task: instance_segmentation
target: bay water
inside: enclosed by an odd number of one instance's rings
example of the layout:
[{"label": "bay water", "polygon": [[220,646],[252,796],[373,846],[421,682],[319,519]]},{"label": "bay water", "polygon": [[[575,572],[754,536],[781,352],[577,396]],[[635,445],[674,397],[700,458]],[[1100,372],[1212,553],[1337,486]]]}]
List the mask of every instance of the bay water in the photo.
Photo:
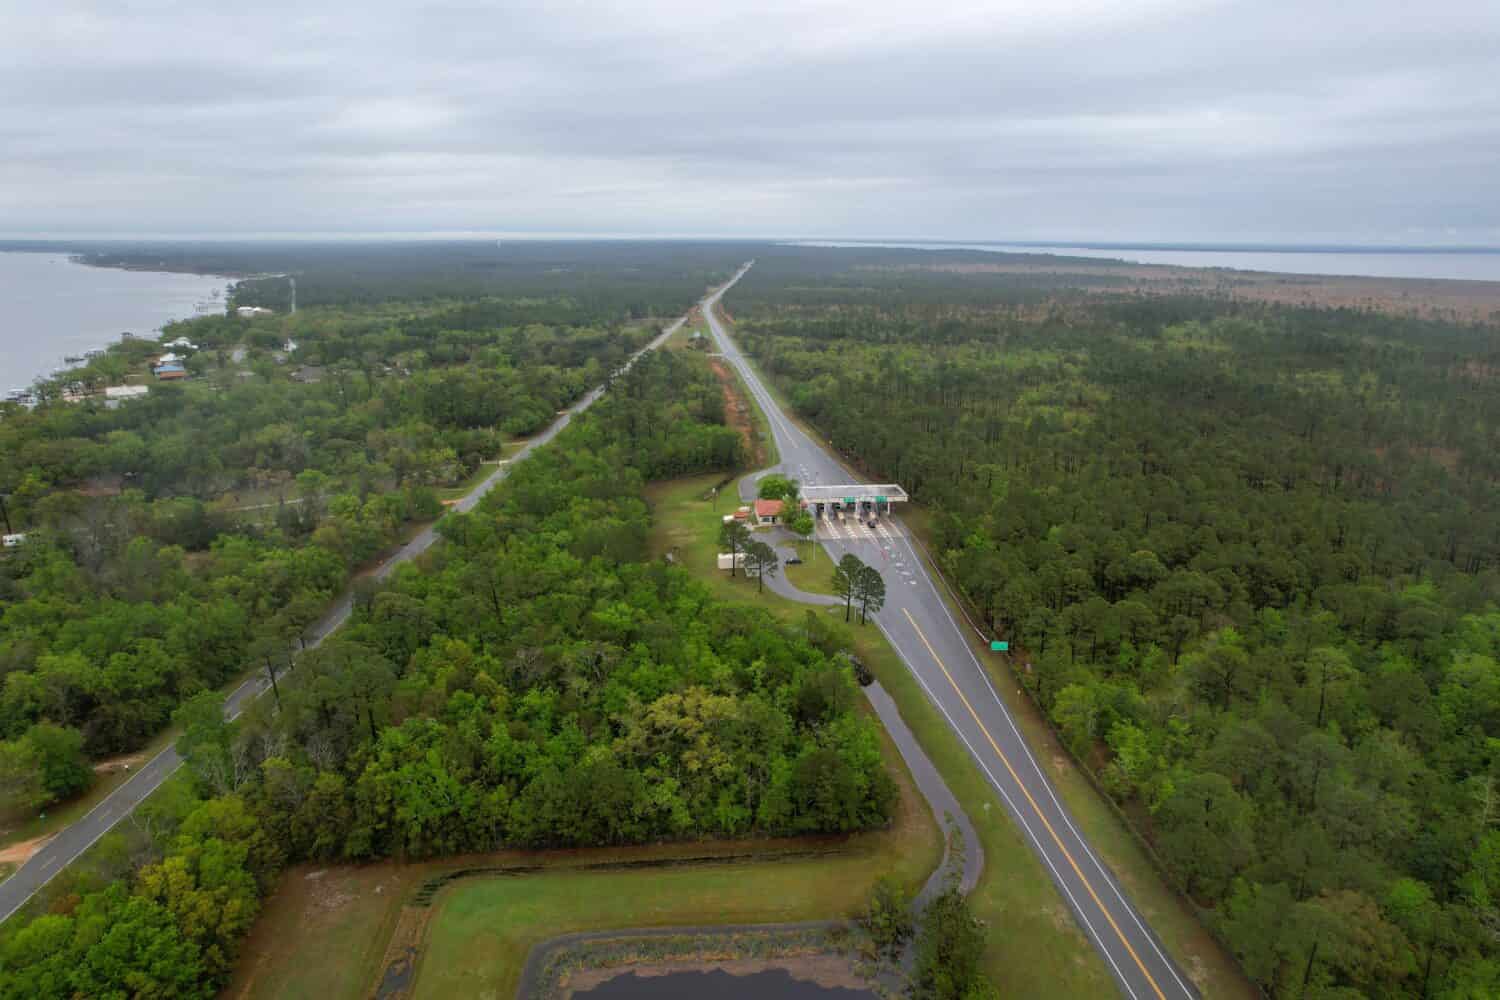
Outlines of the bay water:
[{"label": "bay water", "polygon": [[77,356],[119,339],[122,332],[152,338],[166,322],[224,310],[226,289],[231,279],[220,276],[100,268],[77,263],[64,253],[0,252],[0,394],[26,387],[62,365],[67,356]]}]

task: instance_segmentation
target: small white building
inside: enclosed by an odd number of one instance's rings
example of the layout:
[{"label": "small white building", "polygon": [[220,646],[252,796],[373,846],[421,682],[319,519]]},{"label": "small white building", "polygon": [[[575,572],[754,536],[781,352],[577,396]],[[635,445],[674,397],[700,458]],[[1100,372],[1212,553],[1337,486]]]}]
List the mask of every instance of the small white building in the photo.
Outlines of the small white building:
[{"label": "small white building", "polygon": [[107,409],[115,409],[125,400],[140,398],[146,396],[149,391],[149,387],[144,385],[124,385],[107,387],[104,391],[105,397],[105,404]]},{"label": "small white building", "polygon": [[24,533],[16,533],[12,534],[4,534],[0,539],[3,543],[3,548],[15,548],[20,546],[25,542],[27,535]]},{"label": "small white building", "polygon": [[732,554],[728,553],[719,553],[717,556],[717,568],[721,570],[729,570],[735,568],[744,568],[744,559],[745,555],[742,551]]},{"label": "small white building", "polygon": [[191,351],[197,350],[197,346],[185,337],[179,337],[166,343],[165,346],[175,349],[183,349]]},{"label": "small white building", "polygon": [[255,306],[241,306],[236,308],[236,314],[242,318],[253,318],[274,315],[273,311],[267,308]]}]

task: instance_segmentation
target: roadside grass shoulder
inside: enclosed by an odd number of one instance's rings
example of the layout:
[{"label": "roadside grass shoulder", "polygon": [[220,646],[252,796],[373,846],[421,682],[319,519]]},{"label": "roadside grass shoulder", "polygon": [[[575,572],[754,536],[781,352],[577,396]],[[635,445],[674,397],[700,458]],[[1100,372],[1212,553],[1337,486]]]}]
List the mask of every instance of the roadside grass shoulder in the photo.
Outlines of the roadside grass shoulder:
[{"label": "roadside grass shoulder", "polygon": [[[1213,937],[1183,899],[1164,880],[1143,847],[1057,739],[1034,701],[1022,691],[1002,654],[992,653],[970,626],[941,581],[936,583],[975,655],[984,668],[1038,760],[1093,850],[1115,875],[1145,919],[1204,996],[1255,1000],[1259,995],[1232,957]],[[902,519],[930,553],[930,514],[915,504]],[[938,573],[926,553],[919,553],[937,581]]]},{"label": "roadside grass shoulder", "polygon": [[[139,763],[131,765],[130,770],[120,767],[98,774],[88,789],[78,795],[22,818],[15,818],[0,831],[0,849],[52,836],[83,817],[138,771],[139,766],[170,746],[177,736],[175,727],[158,734],[151,742],[131,756],[139,758]],[[226,693],[241,684],[248,673],[231,680],[223,689]]]},{"label": "roadside grass shoulder", "polygon": [[440,501],[457,501],[468,495],[486,478],[494,472],[497,465],[513,456],[526,442],[527,438],[510,438],[502,443],[500,454],[493,459],[481,462],[472,474],[461,482],[452,486],[438,488],[436,492]]},{"label": "roadside grass shoulder", "polygon": [[[855,650],[895,701],[903,717],[973,821],[984,851],[985,869],[971,900],[975,912],[987,924],[986,970],[1005,996],[1046,998],[1114,995],[1115,987],[1101,959],[1078,928],[1061,897],[971,757],[919,687],[911,673],[874,626],[853,627]],[[646,489],[653,514],[652,546],[657,553],[674,552],[679,563],[722,596],[757,601],[789,625],[804,620],[810,606],[783,599],[767,591],[756,598],[754,581],[716,569],[717,531],[722,509],[716,511],[705,496],[718,477],[702,476],[656,483]],[[843,615],[840,608],[818,608],[813,613]]]}]

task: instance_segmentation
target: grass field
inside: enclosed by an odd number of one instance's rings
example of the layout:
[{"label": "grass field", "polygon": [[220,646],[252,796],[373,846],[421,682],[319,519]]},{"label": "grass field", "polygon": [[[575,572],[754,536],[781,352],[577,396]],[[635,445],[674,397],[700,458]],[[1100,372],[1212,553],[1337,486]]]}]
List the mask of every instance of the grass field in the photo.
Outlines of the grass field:
[{"label": "grass field", "polygon": [[793,546],[802,560],[802,564],[783,565],[782,571],[788,581],[803,592],[828,595],[833,595],[831,579],[834,564],[829,555],[813,540],[793,542]]},{"label": "grass field", "polygon": [[[891,829],[846,838],[673,844],[638,848],[540,852],[513,851],[421,863],[293,868],[284,875],[251,934],[226,997],[343,1000],[368,996],[381,975],[383,956],[414,890],[435,874],[476,865],[545,865],[556,871],[460,881],[442,891],[426,915],[426,935],[414,983],[416,996],[513,996],[526,956],[532,945],[570,931],[692,924],[843,918],[862,901],[876,877],[891,872],[914,889],[936,868],[943,850],[938,827],[914,789],[896,751],[883,736],[883,748],[900,790],[900,807]],[[579,866],[603,862],[752,854],[756,859],[643,871],[585,871]]]},{"label": "grass field", "polygon": [[[912,675],[874,626],[853,627],[857,651],[898,705],[902,715],[976,825],[985,857],[984,877],[971,898],[976,914],[987,922],[990,942],[985,966],[1004,996],[1022,998],[1111,996],[1116,990],[1100,957],[1078,929],[1052,882],[1003,810],[999,800],[964,747],[920,689]],[[675,551],[681,564],[726,597],[757,600],[785,622],[794,623],[805,617],[810,607],[783,599],[767,591],[757,599],[754,582],[715,569],[718,514],[701,496],[719,477],[704,476],[653,484],[646,492],[654,514],[653,545],[658,552]],[[814,612],[842,616],[842,609],[834,608]]]},{"label": "grass field", "polygon": [[940,847],[937,831],[925,809],[889,832],[852,838],[847,849],[835,855],[626,872],[565,870],[545,875],[474,879],[445,890],[429,923],[413,993],[417,999],[462,996],[513,997],[527,953],[535,945],[567,932],[629,928],[796,921],[848,917],[861,905],[877,877],[891,873],[913,889],[922,882],[938,862]]}]

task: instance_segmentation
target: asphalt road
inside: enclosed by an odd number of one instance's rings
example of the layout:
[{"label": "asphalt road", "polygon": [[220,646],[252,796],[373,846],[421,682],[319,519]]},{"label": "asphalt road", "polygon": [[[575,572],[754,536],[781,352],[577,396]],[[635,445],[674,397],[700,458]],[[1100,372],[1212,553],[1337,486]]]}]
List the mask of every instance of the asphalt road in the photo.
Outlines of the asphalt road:
[{"label": "asphalt road", "polygon": [[[52,878],[128,815],[184,763],[173,747],[156,755],[87,814],[59,832],[11,876],[0,883],[0,922],[9,918]],[[507,476],[510,467],[553,439],[578,414],[596,402],[606,389],[602,385],[581,398],[543,431],[531,438],[519,451],[455,505],[455,509],[466,512],[473,509],[485,495]],[[352,609],[352,592],[346,591],[307,633],[307,648],[314,648],[346,622]],[[398,566],[425,552],[438,538],[434,526],[428,526],[384,562],[373,575],[382,580]],[[270,687],[263,673],[244,681],[226,697],[225,713],[232,720]],[[659,346],[683,324],[685,317],[674,322],[622,366],[622,372],[642,354]],[[714,300],[743,275],[748,265],[710,297]]]},{"label": "asphalt road", "polygon": [[[1137,1000],[1196,997],[1197,991],[1173,962],[1113,876],[1087,844],[1034,757],[931,578],[898,517],[882,517],[874,531],[847,519],[836,527],[820,524],[817,537],[834,561],[850,551],[883,573],[887,589],[886,605],[874,620],[974,757],[1052,877],[1084,933],[1094,943],[1124,994]],[[804,484],[829,485],[864,481],[841,466],[829,450],[788,420],[747,359],[727,336],[712,307],[722,292],[709,298],[704,310],[718,347],[739,372],[768,419],[781,460],[779,470]]]}]

